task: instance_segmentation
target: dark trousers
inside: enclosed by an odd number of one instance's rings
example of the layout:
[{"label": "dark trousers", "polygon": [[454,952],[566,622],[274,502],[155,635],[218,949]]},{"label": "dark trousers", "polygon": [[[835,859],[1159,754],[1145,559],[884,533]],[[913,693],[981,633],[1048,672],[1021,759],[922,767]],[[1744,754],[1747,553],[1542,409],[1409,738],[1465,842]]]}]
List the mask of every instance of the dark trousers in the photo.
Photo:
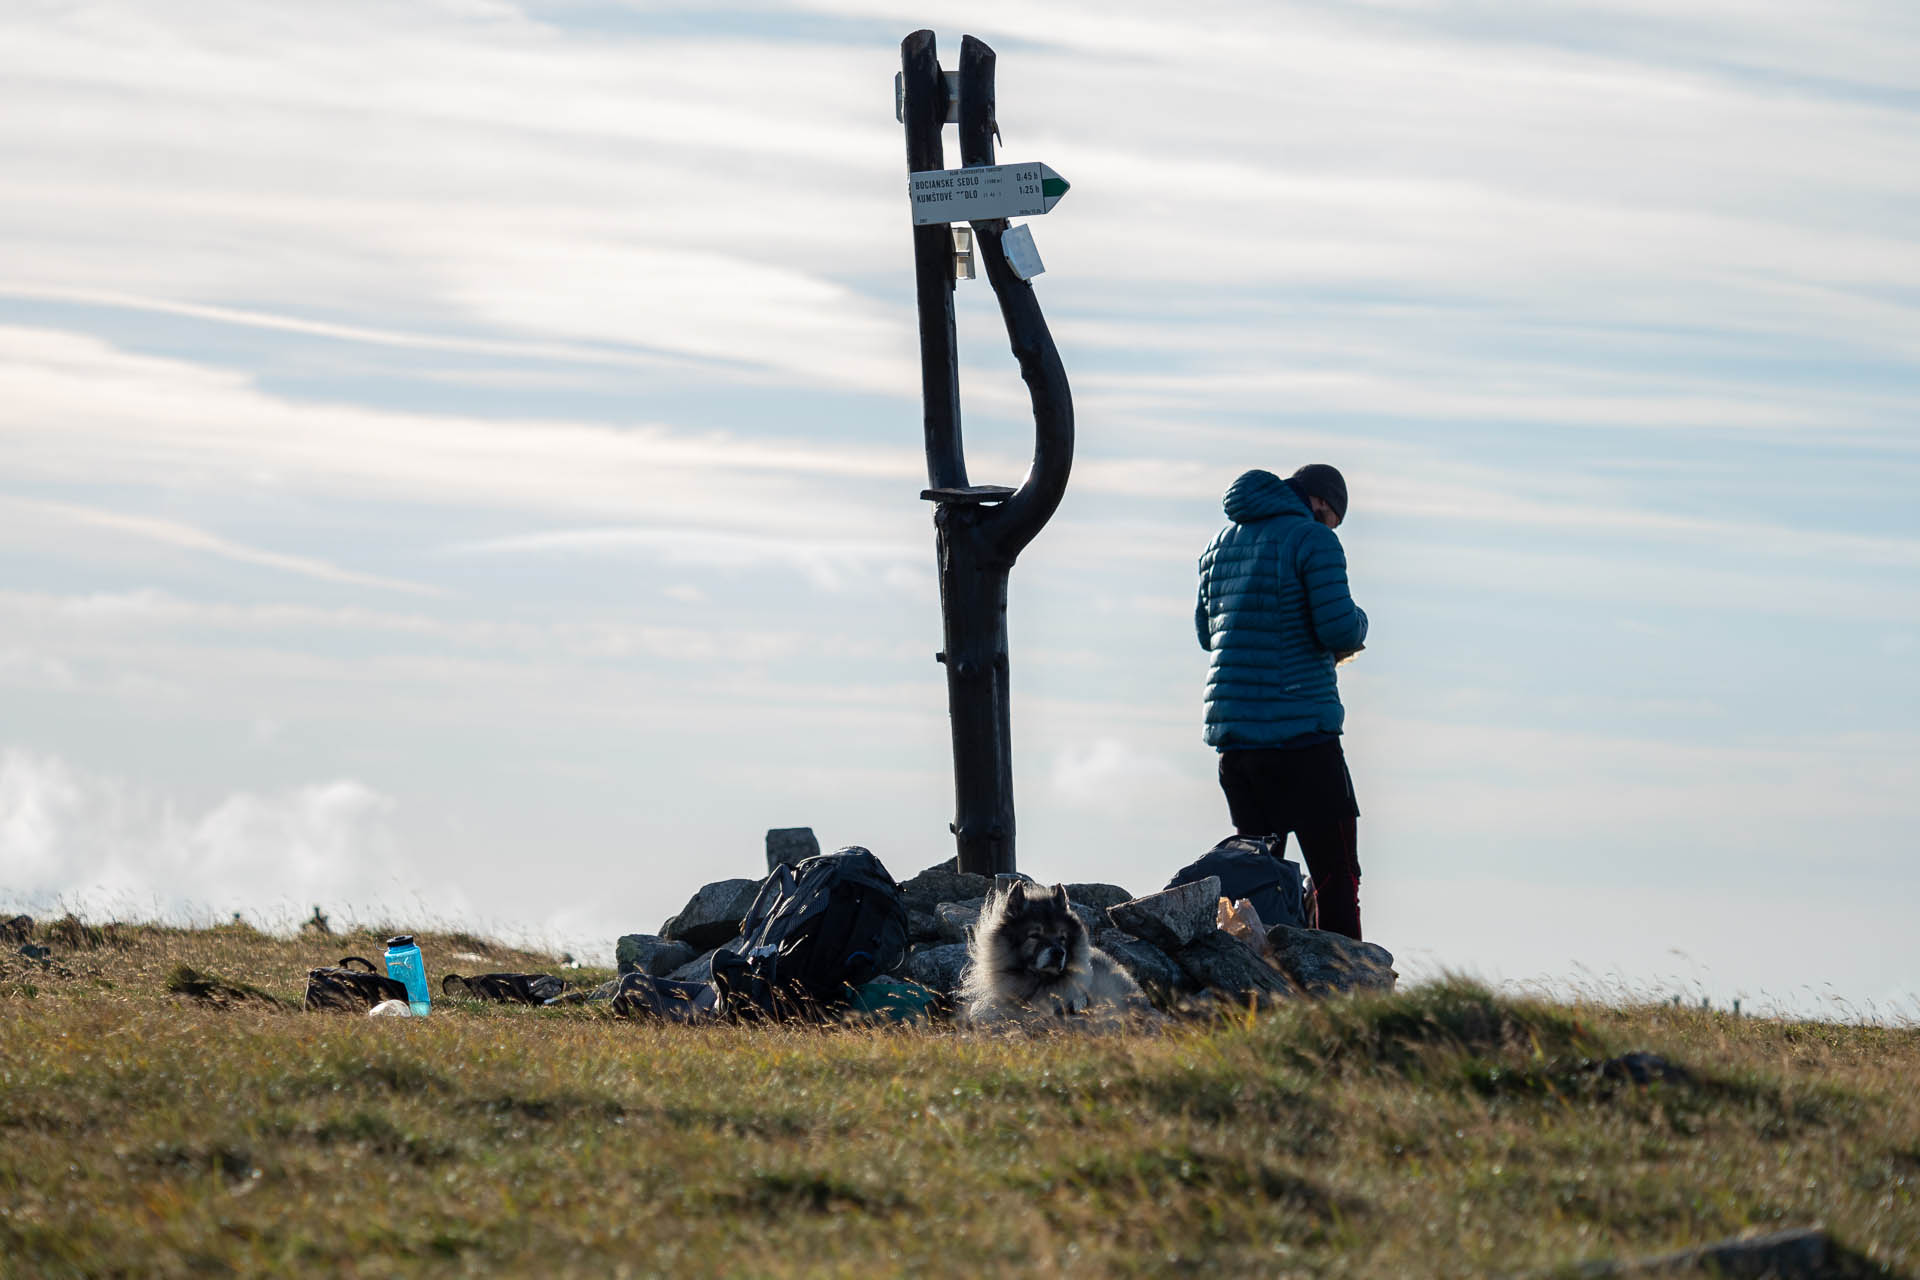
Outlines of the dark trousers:
[{"label": "dark trousers", "polygon": [[1219,777],[1237,834],[1256,837],[1293,835],[1313,881],[1318,911],[1318,927],[1359,940],[1362,936],[1358,901],[1360,870],[1357,854],[1357,805],[1341,747],[1337,740],[1299,749],[1228,750],[1220,754]]}]

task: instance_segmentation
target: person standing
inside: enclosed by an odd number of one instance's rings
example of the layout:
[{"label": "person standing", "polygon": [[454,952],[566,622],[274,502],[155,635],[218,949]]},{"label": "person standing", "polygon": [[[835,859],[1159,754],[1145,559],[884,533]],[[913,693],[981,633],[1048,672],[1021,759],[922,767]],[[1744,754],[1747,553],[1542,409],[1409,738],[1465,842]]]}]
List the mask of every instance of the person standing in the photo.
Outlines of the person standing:
[{"label": "person standing", "polygon": [[1245,836],[1294,835],[1315,885],[1319,927],[1360,940],[1357,803],[1341,744],[1345,713],[1337,689],[1335,665],[1365,647],[1368,619],[1350,595],[1345,554],[1336,533],[1347,510],[1347,487],[1338,469],[1312,463],[1284,480],[1265,470],[1248,470],[1230,485],[1222,501],[1228,520],[1200,558],[1196,625],[1200,646],[1212,654],[1205,694],[1205,741],[1219,752],[1219,778],[1237,834]]}]

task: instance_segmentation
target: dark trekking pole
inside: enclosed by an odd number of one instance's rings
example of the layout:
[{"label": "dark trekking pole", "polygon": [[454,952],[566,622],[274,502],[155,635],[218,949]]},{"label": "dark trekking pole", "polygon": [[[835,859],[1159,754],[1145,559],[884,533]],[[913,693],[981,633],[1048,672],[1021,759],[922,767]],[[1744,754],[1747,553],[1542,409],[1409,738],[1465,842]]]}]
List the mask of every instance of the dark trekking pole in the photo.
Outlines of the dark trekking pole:
[{"label": "dark trekking pole", "polygon": [[[1046,166],[995,166],[995,53],[971,35],[963,39],[956,105],[963,170],[944,171],[940,131],[949,114],[949,81],[937,62],[933,32],[922,29],[902,42],[901,109],[915,209],[914,247],[929,488],[921,496],[934,504],[945,647],[937,658],[946,665],[954,763],[956,817],[952,825],[961,871],[989,875],[1016,871],[1006,611],[1010,571],[1018,555],[1053,515],[1066,489],[1073,454],[1073,412],[1065,371],[1028,277],[1038,272],[1037,258],[1022,272],[1009,260],[1009,214],[1045,213],[1066,187]],[[973,249],[995,293],[1015,358],[1030,392],[1037,435],[1032,465],[1020,488],[969,484],[962,445],[953,300],[955,253],[952,222],[964,219],[971,229]]]}]

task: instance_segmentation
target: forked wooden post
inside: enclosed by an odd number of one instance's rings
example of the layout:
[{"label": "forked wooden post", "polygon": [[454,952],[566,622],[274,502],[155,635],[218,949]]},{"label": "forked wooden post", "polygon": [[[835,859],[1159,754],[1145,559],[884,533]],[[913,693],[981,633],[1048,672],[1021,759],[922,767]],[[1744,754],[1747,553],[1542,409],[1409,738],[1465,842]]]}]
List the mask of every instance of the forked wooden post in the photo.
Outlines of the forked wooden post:
[{"label": "forked wooden post", "polygon": [[[1011,269],[1002,242],[1009,223],[1003,218],[971,223],[977,260],[985,267],[1032,403],[1037,435],[1032,466],[1019,489],[968,484],[961,434],[953,295],[953,245],[948,224],[914,227],[915,271],[921,347],[924,425],[930,487],[921,495],[934,503],[945,649],[954,763],[956,818],[952,825],[961,871],[992,875],[1016,870],[1006,609],[1010,571],[1018,555],[1052,516],[1067,487],[1073,452],[1073,412],[1066,375],[1031,285]],[[942,169],[941,131],[948,111],[946,79],[938,63],[933,32],[921,30],[902,41],[903,111],[909,172]],[[994,51],[968,35],[963,39],[959,78],[958,128],[963,166],[992,165],[995,130]]]}]

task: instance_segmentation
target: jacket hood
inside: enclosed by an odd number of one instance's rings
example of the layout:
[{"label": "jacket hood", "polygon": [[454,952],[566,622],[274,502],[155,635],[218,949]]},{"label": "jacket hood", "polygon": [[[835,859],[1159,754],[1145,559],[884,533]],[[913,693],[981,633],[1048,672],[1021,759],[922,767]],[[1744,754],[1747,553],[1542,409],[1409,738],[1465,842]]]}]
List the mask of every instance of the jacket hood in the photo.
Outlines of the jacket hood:
[{"label": "jacket hood", "polygon": [[1242,473],[1226,491],[1223,500],[1224,514],[1237,523],[1246,523],[1283,515],[1311,516],[1310,508],[1285,481],[1268,471],[1256,469]]}]

